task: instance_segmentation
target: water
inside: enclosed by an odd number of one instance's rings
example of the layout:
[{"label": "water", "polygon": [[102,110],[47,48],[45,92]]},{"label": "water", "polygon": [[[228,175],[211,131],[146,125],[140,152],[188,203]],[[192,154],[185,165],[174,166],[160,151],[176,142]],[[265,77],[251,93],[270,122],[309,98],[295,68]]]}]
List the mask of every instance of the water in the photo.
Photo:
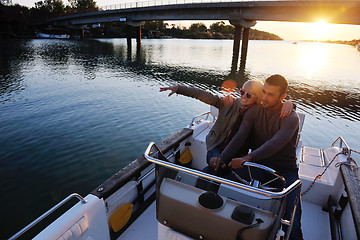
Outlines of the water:
[{"label": "water", "polygon": [[[172,39],[156,40],[142,39],[142,51],[138,54],[135,47],[128,53],[125,39],[105,39],[84,41],[40,40],[12,41],[2,41],[0,49],[0,184],[2,191],[0,202],[2,217],[0,221],[2,228],[0,239],[8,237],[73,192],[85,195],[130,162],[142,154],[150,141],[160,142],[187,124],[194,115],[208,111],[208,106],[196,100],[176,95],[168,98],[166,93],[159,93],[159,87],[179,83],[195,86],[220,94],[221,85],[230,75],[233,42],[229,40],[188,40]],[[341,134],[353,149],[359,150],[360,116],[360,53],[350,46],[334,44],[275,41],[249,41],[246,78],[236,78],[239,85],[248,78],[264,79],[274,73],[280,73],[289,80],[289,97],[297,106],[298,110],[307,114],[301,137],[306,146],[326,148]]]}]

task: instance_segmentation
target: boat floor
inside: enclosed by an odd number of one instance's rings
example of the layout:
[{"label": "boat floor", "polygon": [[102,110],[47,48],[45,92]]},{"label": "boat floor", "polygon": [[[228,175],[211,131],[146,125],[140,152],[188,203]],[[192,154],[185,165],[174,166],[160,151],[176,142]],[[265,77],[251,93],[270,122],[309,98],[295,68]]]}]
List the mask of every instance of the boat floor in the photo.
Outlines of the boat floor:
[{"label": "boat floor", "polygon": [[[329,220],[329,215],[326,211],[325,213],[320,206],[306,202],[302,202],[302,229],[305,240],[331,239],[331,236]],[[158,239],[158,225],[156,217],[156,206],[154,201],[146,210],[120,237],[119,239],[135,240],[142,239]]]},{"label": "boat floor", "polygon": [[118,239],[134,240],[145,239],[158,239],[158,223],[156,217],[156,203],[155,201],[128,227],[128,228]]}]

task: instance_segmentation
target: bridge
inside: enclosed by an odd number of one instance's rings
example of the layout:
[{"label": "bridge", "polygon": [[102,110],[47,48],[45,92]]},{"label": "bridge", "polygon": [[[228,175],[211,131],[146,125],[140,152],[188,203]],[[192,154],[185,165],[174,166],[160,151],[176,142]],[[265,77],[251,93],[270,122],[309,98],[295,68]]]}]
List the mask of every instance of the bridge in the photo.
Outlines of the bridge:
[{"label": "bridge", "polygon": [[289,1],[275,1],[271,0],[265,1],[254,0],[250,1],[236,1],[236,2],[224,0],[217,2],[210,0],[195,0],[191,1],[185,0],[156,0],[152,1],[141,1],[107,6],[100,8],[100,11],[73,14],[50,19],[51,23],[55,21],[62,25],[72,24],[74,25],[94,23],[119,21],[123,19],[134,22],[138,21],[167,20],[225,20],[242,19],[256,21],[277,21],[300,22],[312,22],[322,20],[329,23],[348,24],[360,24],[360,0],[346,1],[333,1],[311,0]]},{"label": "bridge", "polygon": [[[360,0],[346,0],[342,1],[334,0],[296,0],[292,1],[286,0],[281,1],[277,0],[269,0],[265,1],[255,0],[250,1],[246,0],[241,1],[235,0],[219,0],[217,3],[212,0],[154,0],[150,1],[140,1],[102,7],[98,11],[78,13],[58,17],[49,19],[44,23],[62,26],[69,26],[122,21],[126,23],[130,32],[130,26],[137,27],[137,48],[140,49],[141,31],[141,26],[145,21],[162,20],[166,21],[175,20],[229,20],[231,24],[235,26],[233,64],[237,64],[238,60],[240,41],[242,33],[242,45],[240,69],[244,68],[246,59],[249,28],[254,26],[257,21],[276,21],[299,22],[315,22],[321,20],[329,23],[346,24],[360,24]],[[131,49],[131,37],[128,32],[128,45]]]}]

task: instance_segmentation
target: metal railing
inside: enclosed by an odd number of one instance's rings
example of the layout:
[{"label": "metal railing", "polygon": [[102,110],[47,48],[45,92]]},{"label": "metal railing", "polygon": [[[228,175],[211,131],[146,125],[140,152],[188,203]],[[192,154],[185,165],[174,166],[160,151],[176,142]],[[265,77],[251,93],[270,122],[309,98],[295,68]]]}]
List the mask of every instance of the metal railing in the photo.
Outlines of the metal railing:
[{"label": "metal railing", "polygon": [[195,116],[190,123],[190,126],[194,126],[193,125],[196,119],[206,115],[206,119],[204,120],[207,120],[211,114],[212,118],[213,116],[213,120],[215,123],[215,119],[216,119],[214,115],[210,112],[206,112]]},{"label": "metal railing", "polygon": [[161,154],[160,151],[154,142],[151,142],[144,153],[144,157],[149,161],[154,163],[174,170],[181,171],[203,178],[207,179],[211,181],[215,181],[229,185],[241,189],[253,192],[262,195],[272,198],[280,198],[284,197],[289,193],[301,185],[301,181],[299,179],[286,188],[279,192],[273,192],[246,185],[222,178],[209,174],[196,170],[188,168],[169,162],[158,159],[150,156],[150,155],[154,153],[150,151],[154,145]]},{"label": "metal railing", "polygon": [[86,204],[88,202],[82,196],[76,193],[73,193],[57,204],[49,210],[39,217],[22,229],[14,235],[7,240],[13,240],[18,238],[19,237],[35,225],[52,213],[57,209],[63,205],[71,199],[75,197],[79,199],[79,200],[82,204]]},{"label": "metal railing", "polygon": [[[110,10],[126,9],[133,8],[146,7],[157,6],[170,5],[191,4],[211,3],[242,2],[251,2],[264,1],[262,0],[153,0],[149,1],[140,1],[117,4],[102,6],[99,7],[99,10],[105,10],[103,11]],[[269,2],[274,1],[279,1],[277,0],[264,0]],[[311,0],[301,0],[304,1],[313,1]]]},{"label": "metal railing", "polygon": [[131,2],[119,4],[108,5],[104,6],[100,6],[99,9],[104,11],[109,10],[127,9],[131,8],[148,7],[155,6],[174,5],[187,4],[206,3],[210,3],[231,2],[252,2],[250,1],[229,0],[216,1],[214,0],[155,0],[151,1],[141,1]]},{"label": "metal railing", "polygon": [[[351,149],[342,136],[339,137],[335,140],[331,146],[332,147],[334,147],[338,142],[339,144],[339,148],[342,149],[343,152],[346,152],[347,150],[347,159],[348,161],[351,157]],[[343,145],[345,145],[345,149],[343,149]]]}]

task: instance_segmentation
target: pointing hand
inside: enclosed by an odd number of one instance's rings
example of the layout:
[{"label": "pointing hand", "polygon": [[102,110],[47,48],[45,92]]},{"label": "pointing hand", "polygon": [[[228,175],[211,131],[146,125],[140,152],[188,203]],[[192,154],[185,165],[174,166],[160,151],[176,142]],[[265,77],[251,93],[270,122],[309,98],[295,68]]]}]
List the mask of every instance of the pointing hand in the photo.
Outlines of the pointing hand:
[{"label": "pointing hand", "polygon": [[170,97],[172,95],[178,91],[179,86],[178,85],[174,85],[172,86],[166,87],[162,87],[160,88],[160,92],[169,90],[171,91],[168,96]]}]

